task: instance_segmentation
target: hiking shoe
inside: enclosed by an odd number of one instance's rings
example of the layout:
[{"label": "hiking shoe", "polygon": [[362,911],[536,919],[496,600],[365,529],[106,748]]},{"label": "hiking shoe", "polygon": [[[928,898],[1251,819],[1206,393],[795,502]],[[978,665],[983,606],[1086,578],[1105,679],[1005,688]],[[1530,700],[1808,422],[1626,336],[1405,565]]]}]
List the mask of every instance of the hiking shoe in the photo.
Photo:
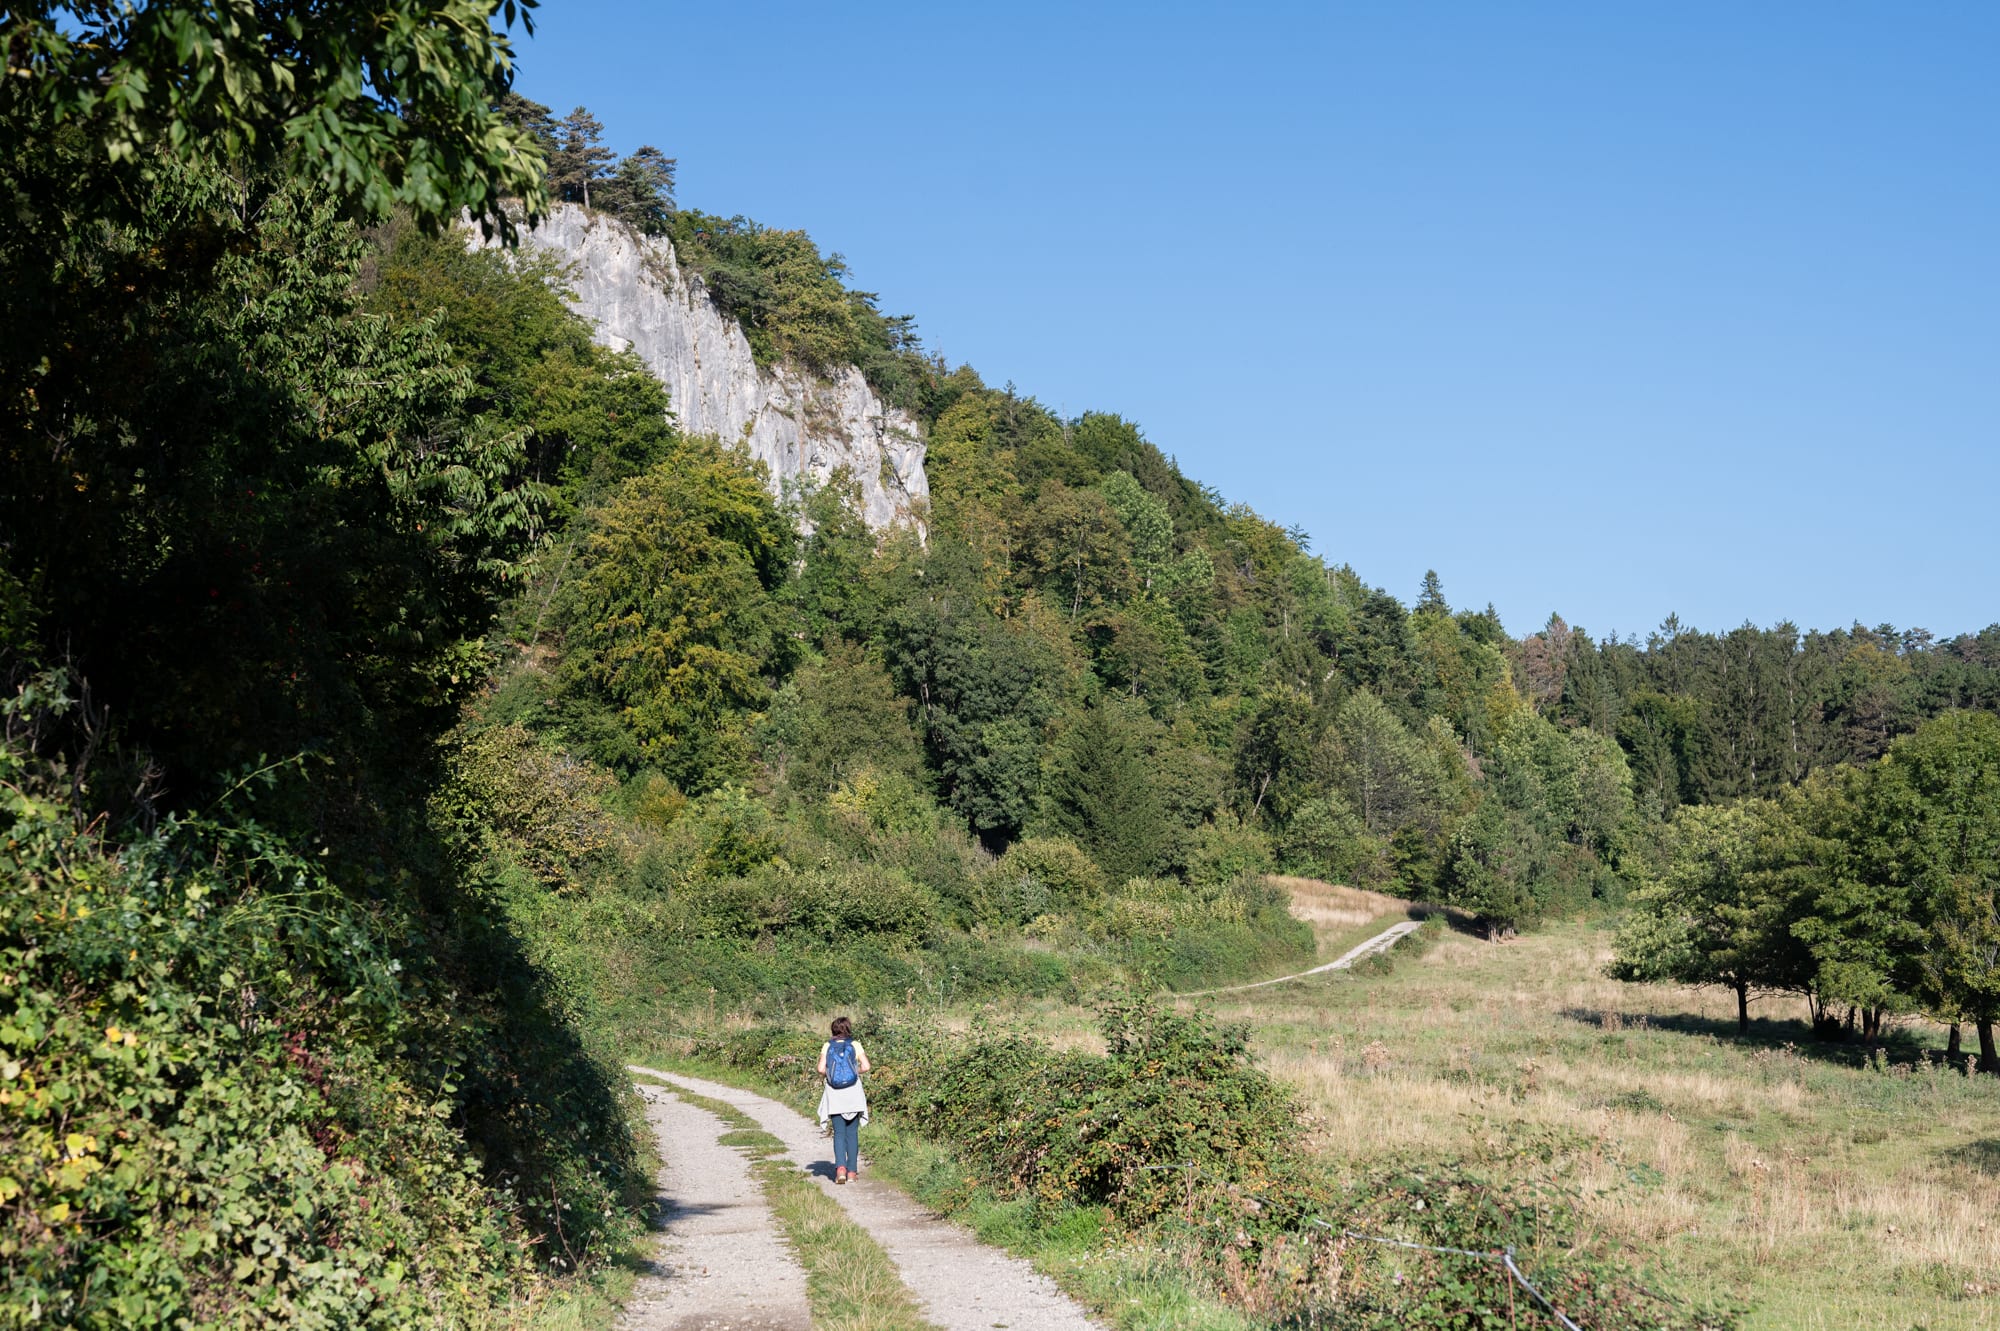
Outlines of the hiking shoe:
[{"label": "hiking shoe", "polygon": [[844,1185],[848,1180],[848,1171],[843,1167],[837,1167],[834,1183]]}]

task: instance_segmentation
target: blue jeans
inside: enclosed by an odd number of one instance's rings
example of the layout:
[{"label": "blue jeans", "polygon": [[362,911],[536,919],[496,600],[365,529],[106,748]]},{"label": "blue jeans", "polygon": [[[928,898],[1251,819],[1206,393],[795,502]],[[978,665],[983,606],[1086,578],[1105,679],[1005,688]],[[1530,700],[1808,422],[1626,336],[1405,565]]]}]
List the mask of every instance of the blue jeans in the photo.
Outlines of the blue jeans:
[{"label": "blue jeans", "polygon": [[837,1114],[831,1116],[831,1124],[836,1169],[844,1168],[851,1173],[858,1169],[858,1146],[860,1114],[847,1115]]}]

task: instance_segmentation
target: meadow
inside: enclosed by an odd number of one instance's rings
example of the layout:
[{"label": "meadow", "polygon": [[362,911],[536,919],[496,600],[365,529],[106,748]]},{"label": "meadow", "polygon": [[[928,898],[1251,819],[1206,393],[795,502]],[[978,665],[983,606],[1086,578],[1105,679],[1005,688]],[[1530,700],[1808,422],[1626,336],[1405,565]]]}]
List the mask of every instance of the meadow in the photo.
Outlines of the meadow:
[{"label": "meadow", "polygon": [[[1359,1171],[1390,1160],[1482,1154],[1522,1141],[1580,1192],[1587,1221],[1678,1291],[1743,1306],[1748,1329],[2000,1328],[2000,1083],[1945,1064],[1942,1031],[1923,1022],[1900,1028],[1875,1048],[1812,1042],[1802,999],[1761,1000],[1749,1038],[1736,1037],[1733,999],[1725,990],[1627,984],[1605,978],[1611,921],[1569,920],[1500,945],[1445,929],[1421,950],[1376,967],[1196,1002],[1249,1025],[1263,1067],[1297,1091],[1312,1114],[1315,1149]],[[1315,925],[1327,956],[1403,915],[1396,903],[1379,896],[1292,879],[1297,914]]]},{"label": "meadow", "polygon": [[[1903,1024],[1876,1046],[1812,1041],[1802,999],[1767,998],[1754,1005],[1751,1034],[1737,1037],[1732,996],[1727,991],[1625,983],[1605,977],[1615,917],[1574,918],[1497,945],[1462,931],[1438,911],[1426,927],[1395,954],[1343,971],[1236,994],[1178,997],[1172,1005],[1248,1025],[1257,1064],[1299,1095],[1310,1149],[1349,1177],[1465,1161],[1491,1172],[1510,1167],[1571,1196],[1592,1240],[1603,1240],[1658,1287],[1693,1302],[1738,1307],[1745,1331],[1948,1330],[2000,1327],[2000,1084],[1945,1061],[1943,1031],[1926,1023]],[[1299,878],[1277,878],[1328,959],[1420,909],[1387,896]],[[948,1026],[993,1025],[1032,1034],[1062,1050],[1105,1051],[1090,1010],[1045,997],[932,1011]],[[1128,1326],[1230,1322],[1221,1308],[1193,1308],[1178,1294],[1160,1308],[1117,1318]],[[1075,1259],[1052,1251],[1051,1270],[1075,1279]]]}]

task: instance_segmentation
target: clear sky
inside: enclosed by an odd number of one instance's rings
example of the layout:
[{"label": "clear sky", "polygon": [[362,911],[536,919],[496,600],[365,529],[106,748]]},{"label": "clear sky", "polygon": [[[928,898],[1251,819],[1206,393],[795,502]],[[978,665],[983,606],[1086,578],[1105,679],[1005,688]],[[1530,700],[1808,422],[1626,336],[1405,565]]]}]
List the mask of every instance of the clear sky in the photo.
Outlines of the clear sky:
[{"label": "clear sky", "polygon": [[620,152],[651,142],[678,159],[683,204],[809,231],[943,353],[1062,412],[1119,411],[1198,479],[1311,536],[1315,550],[1410,602],[1432,566],[1454,604],[1495,604],[1512,632],[1532,631],[1554,610],[1595,632],[1643,633],[1673,610],[1692,625],[1892,623],[1950,633],[2000,621],[2000,5],[1989,3],[1078,5],[707,4],[547,0],[522,56],[521,92],[558,110],[589,105]]}]

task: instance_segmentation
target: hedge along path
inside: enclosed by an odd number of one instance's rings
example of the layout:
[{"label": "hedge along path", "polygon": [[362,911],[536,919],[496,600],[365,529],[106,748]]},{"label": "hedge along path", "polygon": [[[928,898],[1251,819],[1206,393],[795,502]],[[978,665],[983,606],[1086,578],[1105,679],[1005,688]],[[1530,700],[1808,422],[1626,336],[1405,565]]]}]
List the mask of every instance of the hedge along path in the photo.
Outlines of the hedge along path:
[{"label": "hedge along path", "polygon": [[969,1231],[930,1212],[899,1191],[867,1176],[841,1188],[832,1184],[831,1148],[811,1120],[777,1101],[713,1081],[632,1065],[629,1070],[738,1108],[783,1143],[785,1155],[883,1247],[918,1302],[925,1318],[943,1331],[1081,1331],[1103,1331],[1056,1283],[1024,1260],[979,1242]]},{"label": "hedge along path", "polygon": [[1186,998],[1238,993],[1338,970],[1348,969],[1364,958],[1386,951],[1401,939],[1421,928],[1425,921],[1409,920],[1398,923],[1353,948],[1334,961],[1298,973],[1246,984],[1196,991],[1175,992],[1169,996],[1176,998]]},{"label": "hedge along path", "polygon": [[620,1331],[811,1331],[805,1272],[782,1238],[745,1153],[720,1140],[730,1127],[714,1115],[643,1083],[637,1085],[664,1162],[656,1181],[663,1234],[656,1258],[647,1265],[617,1322]]}]

